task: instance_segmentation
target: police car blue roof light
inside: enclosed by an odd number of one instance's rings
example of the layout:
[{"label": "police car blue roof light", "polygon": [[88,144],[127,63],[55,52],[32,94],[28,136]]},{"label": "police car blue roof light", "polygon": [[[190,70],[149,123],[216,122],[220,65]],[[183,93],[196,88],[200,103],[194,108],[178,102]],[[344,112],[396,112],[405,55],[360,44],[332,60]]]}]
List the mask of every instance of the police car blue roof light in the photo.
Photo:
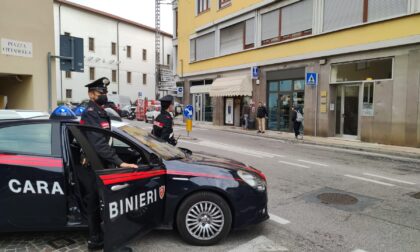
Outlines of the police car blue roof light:
[{"label": "police car blue roof light", "polygon": [[86,108],[82,106],[80,106],[76,107],[73,111],[74,112],[76,116],[81,116],[83,112],[84,112]]},{"label": "police car blue roof light", "polygon": [[77,117],[75,113],[69,108],[66,106],[63,105],[58,107],[51,113],[50,119],[77,119]]}]

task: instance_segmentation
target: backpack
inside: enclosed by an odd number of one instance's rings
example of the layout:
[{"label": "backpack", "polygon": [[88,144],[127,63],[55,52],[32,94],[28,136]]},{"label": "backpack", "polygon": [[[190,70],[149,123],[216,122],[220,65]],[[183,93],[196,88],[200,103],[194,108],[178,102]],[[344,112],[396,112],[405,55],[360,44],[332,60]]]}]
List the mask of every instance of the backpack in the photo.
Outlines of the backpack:
[{"label": "backpack", "polygon": [[302,114],[301,114],[298,110],[297,115],[296,121],[298,122],[302,122],[304,118]]}]

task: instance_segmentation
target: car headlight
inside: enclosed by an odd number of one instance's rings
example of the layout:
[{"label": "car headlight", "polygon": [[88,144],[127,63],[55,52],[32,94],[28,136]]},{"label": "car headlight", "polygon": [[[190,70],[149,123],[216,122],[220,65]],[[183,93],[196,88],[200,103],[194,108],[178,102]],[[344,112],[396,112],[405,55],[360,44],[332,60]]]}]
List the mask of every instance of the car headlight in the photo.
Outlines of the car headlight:
[{"label": "car headlight", "polygon": [[249,185],[253,188],[259,191],[265,191],[266,189],[266,182],[259,177],[259,176],[246,171],[240,170],[238,170],[237,173],[240,178]]}]

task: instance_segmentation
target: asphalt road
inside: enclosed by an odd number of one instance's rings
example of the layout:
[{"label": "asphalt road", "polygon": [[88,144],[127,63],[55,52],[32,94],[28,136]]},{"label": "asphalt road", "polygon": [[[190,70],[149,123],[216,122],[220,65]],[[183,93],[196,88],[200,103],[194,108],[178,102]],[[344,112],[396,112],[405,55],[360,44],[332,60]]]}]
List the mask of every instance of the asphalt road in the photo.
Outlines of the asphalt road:
[{"label": "asphalt road", "polygon": [[[249,229],[231,233],[222,243],[212,247],[198,247],[190,246],[183,242],[175,231],[154,231],[144,237],[135,240],[129,245],[137,251],[302,251],[397,251],[420,251],[420,200],[411,196],[420,191],[420,162],[409,161],[395,157],[385,157],[368,153],[294,143],[226,132],[218,130],[196,129],[187,138],[184,128],[175,127],[176,136],[181,135],[179,146],[188,148],[195,152],[204,152],[241,161],[263,171],[268,178],[269,210],[272,219]],[[77,251],[86,249],[83,240],[85,232],[71,232],[67,233],[15,234],[0,236],[0,249],[19,249],[52,251],[51,247],[44,244],[55,237],[70,237],[77,242],[59,251]],[[137,126],[151,130],[151,124],[132,122]]]}]

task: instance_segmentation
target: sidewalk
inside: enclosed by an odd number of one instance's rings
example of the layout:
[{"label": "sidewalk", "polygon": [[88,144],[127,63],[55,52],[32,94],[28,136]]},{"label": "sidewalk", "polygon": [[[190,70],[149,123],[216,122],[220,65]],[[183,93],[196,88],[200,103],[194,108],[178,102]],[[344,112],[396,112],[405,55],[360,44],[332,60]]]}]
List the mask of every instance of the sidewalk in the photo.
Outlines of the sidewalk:
[{"label": "sidewalk", "polygon": [[[276,139],[296,143],[300,143],[331,147],[376,153],[386,155],[398,156],[420,160],[420,148],[405,147],[363,142],[356,140],[330,137],[326,138],[324,137],[304,136],[304,140],[296,140],[293,133],[274,131],[267,130],[265,134],[261,134],[257,133],[257,130],[244,130],[240,127],[226,126],[216,126],[206,122],[194,122],[193,127],[194,132],[194,127],[225,131],[239,134],[243,134],[265,138]],[[185,125],[185,123],[179,118],[174,118],[175,125]]]}]

